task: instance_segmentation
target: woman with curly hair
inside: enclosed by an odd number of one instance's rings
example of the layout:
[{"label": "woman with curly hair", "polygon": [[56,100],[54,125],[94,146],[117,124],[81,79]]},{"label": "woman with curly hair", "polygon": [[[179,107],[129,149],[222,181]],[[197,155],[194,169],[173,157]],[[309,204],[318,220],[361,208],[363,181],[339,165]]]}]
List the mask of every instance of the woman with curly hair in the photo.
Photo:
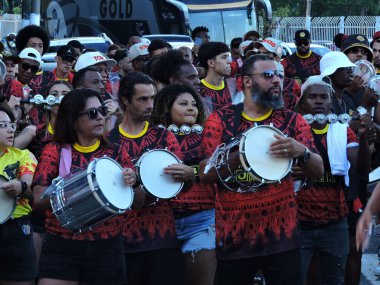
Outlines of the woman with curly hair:
[{"label": "woman with curly hair", "polygon": [[216,267],[215,248],[215,225],[214,192],[212,186],[204,184],[199,181],[198,164],[203,159],[201,147],[203,125],[206,118],[204,107],[201,99],[192,88],[184,85],[173,84],[161,90],[155,97],[154,108],[151,118],[152,124],[161,125],[170,130],[175,134],[183,153],[184,163],[194,169],[194,177],[191,186],[188,190],[182,191],[176,198],[171,200],[176,220],[177,236],[180,241],[186,264],[186,284],[213,284],[214,275]]}]

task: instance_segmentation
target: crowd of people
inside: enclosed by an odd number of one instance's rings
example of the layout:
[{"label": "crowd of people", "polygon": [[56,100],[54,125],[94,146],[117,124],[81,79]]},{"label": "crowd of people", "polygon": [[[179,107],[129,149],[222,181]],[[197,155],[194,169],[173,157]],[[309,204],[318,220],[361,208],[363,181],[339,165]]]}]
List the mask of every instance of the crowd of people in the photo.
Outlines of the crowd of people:
[{"label": "crowd of people", "polygon": [[[194,47],[173,49],[169,43],[159,39],[151,41],[133,35],[125,45],[112,44],[106,54],[85,47],[76,39],[56,50],[56,67],[52,72],[41,69],[42,56],[49,48],[49,35],[42,27],[31,25],[21,29],[14,38],[15,50],[0,45],[0,184],[0,285],[66,285],[87,284],[170,285],[335,284],[359,285],[362,251],[367,242],[373,218],[380,210],[380,186],[375,188],[369,199],[369,173],[380,166],[380,124],[379,91],[370,87],[364,73],[357,73],[358,61],[373,70],[373,79],[380,70],[380,32],[375,33],[370,43],[365,35],[338,35],[333,39],[337,49],[320,56],[310,49],[312,38],[309,30],[297,30],[294,36],[296,52],[284,58],[283,45],[273,37],[262,38],[258,32],[252,31],[232,40],[230,45],[212,40],[206,27],[196,27],[192,32]],[[121,184],[120,197],[108,191]],[[11,200],[11,210],[7,215],[4,204]],[[130,203],[125,202],[127,190],[132,194]]]}]

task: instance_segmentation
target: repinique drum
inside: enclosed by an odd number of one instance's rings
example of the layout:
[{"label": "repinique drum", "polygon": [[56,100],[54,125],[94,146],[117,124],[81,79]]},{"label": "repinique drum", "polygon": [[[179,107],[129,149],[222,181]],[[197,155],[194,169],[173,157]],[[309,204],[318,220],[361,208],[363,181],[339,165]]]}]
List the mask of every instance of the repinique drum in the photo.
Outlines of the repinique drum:
[{"label": "repinique drum", "polygon": [[368,87],[374,90],[376,94],[380,97],[380,75],[375,75],[377,76],[374,76],[370,79],[368,83]]},{"label": "repinique drum", "polygon": [[4,177],[0,175],[0,224],[2,224],[6,222],[9,218],[11,218],[13,213],[16,206],[16,199],[8,196],[2,188],[1,190],[1,184],[5,183],[8,180],[4,178]]},{"label": "repinique drum", "polygon": [[175,197],[181,190],[184,183],[176,181],[173,179],[172,175],[163,173],[164,168],[172,164],[182,163],[175,154],[165,149],[154,149],[149,151],[148,151],[141,156],[135,165],[138,177],[144,189],[145,193],[157,202],[162,199],[166,200]]},{"label": "repinique drum", "polygon": [[[281,131],[271,125],[261,125],[253,127],[224,147],[222,147],[219,153],[216,166],[216,170],[219,177],[224,186],[228,189],[237,192],[256,192],[262,185],[273,183],[279,183],[288,174],[291,169],[293,162],[293,158],[275,158],[268,153],[269,146],[272,142],[276,141],[275,134],[285,136]],[[230,165],[230,154],[239,146],[239,156],[241,164],[245,172],[239,171],[232,171]],[[229,172],[229,177],[222,177],[218,170],[223,165],[227,165]],[[248,173],[252,179],[246,179],[242,182],[241,177],[247,175],[244,173]],[[234,187],[238,184],[238,188]]]},{"label": "repinique drum", "polygon": [[367,84],[370,78],[372,78],[376,73],[376,71],[372,63],[366,60],[359,60],[355,62],[356,67],[357,66],[354,70],[353,75],[356,75],[362,78],[363,82],[363,84]]},{"label": "repinique drum", "polygon": [[95,226],[116,215],[121,214],[131,207],[134,195],[133,189],[125,184],[122,175],[122,167],[113,159],[105,157],[92,160],[86,169],[82,170],[64,177],[53,181],[55,189],[50,196],[50,202],[54,213],[62,226],[71,230],[81,232],[92,229]]}]

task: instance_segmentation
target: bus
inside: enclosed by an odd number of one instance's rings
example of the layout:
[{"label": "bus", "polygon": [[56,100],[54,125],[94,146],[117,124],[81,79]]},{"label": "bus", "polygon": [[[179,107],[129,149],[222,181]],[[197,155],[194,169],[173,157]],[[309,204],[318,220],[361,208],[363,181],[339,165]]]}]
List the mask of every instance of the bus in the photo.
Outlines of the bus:
[{"label": "bus", "polygon": [[125,44],[131,36],[136,35],[140,36],[152,34],[174,34],[191,35],[191,29],[199,25],[203,25],[209,28],[212,40],[227,42],[234,37],[243,35],[247,30],[258,29],[258,11],[263,11],[265,20],[271,20],[272,13],[269,0],[243,0],[227,1],[203,0],[93,0],[41,0],[41,25],[46,28],[52,39],[83,36],[96,36],[104,32],[114,42]]}]

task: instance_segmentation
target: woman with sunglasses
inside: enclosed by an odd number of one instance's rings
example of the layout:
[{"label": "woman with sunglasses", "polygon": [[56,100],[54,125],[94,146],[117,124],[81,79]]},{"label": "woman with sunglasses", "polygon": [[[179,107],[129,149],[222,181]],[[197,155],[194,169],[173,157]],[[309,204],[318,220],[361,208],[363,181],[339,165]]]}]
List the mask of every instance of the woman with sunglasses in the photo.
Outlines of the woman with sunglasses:
[{"label": "woman with sunglasses", "polygon": [[30,187],[37,162],[33,154],[26,150],[21,150],[13,147],[13,143],[16,126],[13,114],[6,105],[0,105],[0,192],[1,202],[0,209],[0,284],[27,285],[32,285],[37,273],[36,259],[33,246],[32,229],[29,219],[29,214],[32,210],[29,203],[32,194]]},{"label": "woman with sunglasses", "polygon": [[74,89],[65,96],[60,104],[54,128],[54,141],[46,145],[42,153],[39,166],[36,171],[33,190],[36,207],[45,208],[46,219],[45,224],[46,234],[43,242],[39,265],[39,285],[111,284],[124,284],[125,275],[125,263],[123,243],[120,228],[121,217],[114,217],[91,229],[80,233],[71,231],[63,227],[52,212],[48,199],[41,200],[41,195],[57,176],[65,176],[62,172],[62,163],[71,165],[70,173],[85,169],[93,159],[107,156],[114,159],[124,167],[123,176],[126,187],[136,184],[136,176],[132,168],[132,163],[127,153],[124,149],[109,143],[103,138],[105,118],[107,111],[98,92],[90,89]]},{"label": "woman with sunglasses", "polygon": [[[204,107],[202,101],[192,88],[182,85],[174,84],[162,89],[156,96],[154,104],[154,108],[151,119],[154,125],[161,125],[169,129],[175,134],[183,153],[184,163],[192,168],[194,173],[191,185],[188,190],[183,190],[176,198],[171,200],[176,220],[177,236],[181,243],[182,251],[185,257],[186,275],[186,284],[195,284],[204,285],[213,283],[216,266],[215,249],[215,225],[214,192],[211,185],[202,184],[199,180],[198,165],[202,158],[201,141],[203,136],[202,132],[203,128],[202,126],[206,118]],[[176,170],[176,165],[165,168],[166,173],[174,173]]]}]

